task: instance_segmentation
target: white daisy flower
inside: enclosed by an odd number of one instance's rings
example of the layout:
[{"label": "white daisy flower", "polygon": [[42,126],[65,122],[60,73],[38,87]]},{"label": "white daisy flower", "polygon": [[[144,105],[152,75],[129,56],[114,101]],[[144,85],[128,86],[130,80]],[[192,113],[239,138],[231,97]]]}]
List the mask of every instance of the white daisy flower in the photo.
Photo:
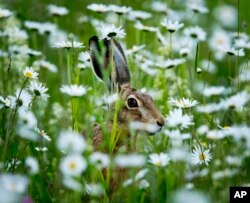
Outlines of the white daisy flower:
[{"label": "white daisy flower", "polygon": [[11,106],[11,101],[8,97],[6,98],[5,98],[1,96],[0,97],[0,109],[4,107],[6,108],[10,108]]},{"label": "white daisy flower", "polygon": [[69,12],[67,8],[59,6],[53,4],[49,4],[47,7],[48,11],[50,15],[59,16],[63,16],[68,14]]},{"label": "white daisy flower", "polygon": [[87,9],[88,9],[92,11],[98,12],[101,13],[109,12],[110,11],[110,7],[107,6],[103,4],[98,4],[94,3],[89,5],[88,4]]},{"label": "white daisy flower", "polygon": [[197,26],[193,27],[185,28],[184,31],[184,35],[188,36],[189,37],[198,41],[205,41],[206,39],[206,33],[201,27]]},{"label": "white daisy flower", "polygon": [[166,13],[167,9],[167,4],[163,2],[157,1],[152,1],[151,5],[152,9],[153,10],[157,12],[161,12]]},{"label": "white daisy flower", "polygon": [[27,157],[25,160],[25,165],[28,169],[30,174],[31,174],[33,175],[38,173],[39,171],[39,165],[37,159],[33,157]]},{"label": "white daisy flower", "polygon": [[139,167],[143,166],[146,162],[146,160],[145,156],[138,154],[130,154],[126,155],[124,154],[120,154],[116,156],[114,160],[115,164],[120,167],[124,168],[129,167]]},{"label": "white daisy flower", "polygon": [[74,132],[68,131],[64,131],[66,132],[61,132],[58,138],[57,143],[57,148],[62,151],[64,152],[81,153],[85,150],[87,146],[85,140],[82,135],[79,134]]},{"label": "white daisy flower", "polygon": [[20,175],[13,174],[1,173],[0,176],[0,189],[4,189],[7,192],[11,192],[18,193],[22,194],[26,192],[28,184],[28,182],[29,182],[27,177]]},{"label": "white daisy flower", "polygon": [[52,46],[52,47],[57,48],[67,48],[65,49],[74,48],[82,48],[84,47],[82,42],[74,41],[57,41],[59,42],[55,42]]},{"label": "white daisy flower", "polygon": [[60,89],[61,92],[73,97],[80,97],[86,94],[88,89],[89,88],[87,88],[82,85],[62,85],[62,87]]},{"label": "white daisy flower", "polygon": [[170,127],[176,127],[187,128],[192,125],[194,125],[193,121],[193,117],[188,115],[187,114],[183,115],[182,109],[174,109],[174,110],[170,112],[166,119],[167,125]]},{"label": "white daisy flower", "polygon": [[63,178],[63,182],[64,186],[75,191],[81,192],[83,188],[82,184],[73,178],[68,176],[64,176]]},{"label": "white daisy flower", "polygon": [[109,163],[110,165],[110,160],[108,155],[100,152],[94,152],[90,155],[89,159],[90,163],[91,163],[96,167],[99,169],[100,169],[108,167]]},{"label": "white daisy flower", "polygon": [[177,107],[185,109],[187,109],[195,106],[200,103],[196,100],[188,99],[184,98],[178,99],[171,98],[169,101],[169,103]]},{"label": "white daisy flower", "polygon": [[145,189],[149,187],[150,186],[149,182],[145,179],[144,179],[140,181],[139,184],[139,189]]},{"label": "white daisy flower", "polygon": [[220,49],[229,55],[232,56],[245,56],[245,54],[244,49],[237,49],[233,47],[231,48],[226,48],[224,49],[222,48]]},{"label": "white daisy flower", "polygon": [[18,90],[16,91],[14,96],[9,96],[8,98],[10,99],[11,103],[10,109],[11,108],[15,108],[17,106],[20,110],[21,108],[25,110],[27,110],[28,109],[30,104],[32,100],[32,98],[30,94],[25,90],[22,90],[21,94],[20,93],[21,90]]},{"label": "white daisy flower", "polygon": [[64,176],[79,176],[81,175],[83,171],[85,171],[87,167],[87,163],[83,157],[81,155],[77,154],[72,154],[63,158],[60,163],[60,169]]},{"label": "white daisy flower", "polygon": [[179,23],[178,21],[167,20],[166,17],[161,24],[163,26],[171,33],[173,33],[177,31],[185,25],[183,23]]},{"label": "white daisy flower", "polygon": [[104,194],[105,192],[105,191],[102,185],[101,184],[91,183],[90,184],[86,184],[85,187],[87,194],[89,194],[91,196],[98,197]]},{"label": "white daisy flower", "polygon": [[157,67],[170,69],[180,65],[186,62],[186,60],[184,59],[167,59],[167,60],[155,63],[155,64]]},{"label": "white daisy flower", "polygon": [[48,151],[48,148],[46,147],[35,147],[35,150],[39,152],[44,152]]},{"label": "white daisy flower", "polygon": [[210,152],[210,149],[205,150],[200,148],[199,146],[195,146],[194,150],[192,152],[192,160],[193,164],[198,165],[198,164],[200,165],[205,163],[205,165],[209,165],[208,164],[212,158],[212,156]]},{"label": "white daisy flower", "polygon": [[132,10],[132,8],[131,7],[123,6],[112,5],[114,4],[110,5],[109,6],[110,11],[117,13],[119,15],[125,14]]},{"label": "white daisy flower", "polygon": [[223,86],[209,86],[211,87],[207,87],[203,90],[202,94],[207,97],[221,95],[225,93],[226,93],[227,89]]},{"label": "white daisy flower", "polygon": [[126,56],[135,54],[136,53],[137,53],[145,48],[145,47],[144,43],[143,45],[138,46],[136,45],[132,45],[134,46],[130,49],[126,50],[125,51],[126,55],[125,53]]},{"label": "white daisy flower", "polygon": [[38,73],[34,71],[32,67],[27,67],[23,70],[23,74],[26,78],[33,79],[37,79],[39,74]]},{"label": "white daisy flower", "polygon": [[118,27],[116,27],[112,24],[106,24],[104,25],[105,24],[101,25],[101,26],[97,28],[97,30],[101,39],[108,38],[106,39],[115,38],[124,38],[126,34],[124,30],[123,28],[122,30],[122,26]]},{"label": "white daisy flower", "polygon": [[196,3],[187,3],[187,6],[196,13],[200,13],[204,14],[209,12],[208,8],[204,6],[200,5],[199,5]]},{"label": "white daisy flower", "polygon": [[0,8],[0,19],[6,18],[12,15],[14,14],[9,10],[7,9]]},{"label": "white daisy flower", "polygon": [[78,60],[84,63],[89,63],[90,61],[90,55],[88,51],[84,51],[86,52],[80,52],[78,58]]},{"label": "white daisy flower", "polygon": [[49,95],[44,92],[48,92],[46,91],[49,89],[44,86],[42,85],[44,84],[35,81],[31,81],[29,87],[28,87],[29,89],[35,96],[40,97],[40,98],[45,100],[46,102],[47,100],[49,96]]},{"label": "white daisy flower", "polygon": [[161,152],[160,154],[154,153],[149,156],[149,162],[157,166],[161,166],[162,167],[166,166],[169,162],[170,160],[169,156],[165,153],[163,153]]},{"label": "white daisy flower", "polygon": [[22,126],[24,124],[31,129],[36,127],[34,126],[37,126],[37,120],[33,112],[32,111],[28,111],[22,108],[18,110],[19,120],[20,121],[22,122]]},{"label": "white daisy flower", "polygon": [[237,14],[237,10],[234,6],[226,4],[222,4],[221,6],[218,6],[215,8],[213,13],[215,18],[224,26],[228,27],[229,28],[233,28],[237,25],[237,21],[238,17]]},{"label": "white daisy flower", "polygon": [[140,21],[137,21],[134,26],[136,29],[149,32],[157,32],[158,30],[158,28],[156,27],[143,25]]},{"label": "white daisy flower", "polygon": [[139,10],[131,10],[128,14],[127,16],[128,20],[133,21],[139,20],[143,20],[148,19],[152,17],[152,14],[151,13]]},{"label": "white daisy flower", "polygon": [[50,142],[51,140],[51,139],[44,130],[40,130],[37,126],[35,129],[35,130],[42,138]]},{"label": "white daisy flower", "polygon": [[44,68],[50,71],[51,72],[55,72],[53,73],[57,72],[57,67],[53,64],[47,61],[43,60],[37,60],[39,61],[35,61],[33,64],[33,66],[38,66],[42,68]]}]

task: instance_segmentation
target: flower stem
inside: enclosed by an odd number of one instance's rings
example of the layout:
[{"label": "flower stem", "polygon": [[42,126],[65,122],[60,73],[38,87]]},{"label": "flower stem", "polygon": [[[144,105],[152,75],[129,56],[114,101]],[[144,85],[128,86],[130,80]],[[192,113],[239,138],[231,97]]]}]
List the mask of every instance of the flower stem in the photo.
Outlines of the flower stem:
[{"label": "flower stem", "polygon": [[[17,103],[14,109],[13,117],[12,118],[11,123],[8,128],[7,130],[5,143],[4,148],[4,152],[2,158],[3,162],[4,161],[8,147],[11,134],[12,131],[10,131],[14,129],[13,128],[17,112],[18,108],[18,104]],[[29,78],[26,78],[23,83],[19,93],[16,101],[18,101],[20,98],[22,92],[24,88],[26,83],[27,83],[28,79]]]}]

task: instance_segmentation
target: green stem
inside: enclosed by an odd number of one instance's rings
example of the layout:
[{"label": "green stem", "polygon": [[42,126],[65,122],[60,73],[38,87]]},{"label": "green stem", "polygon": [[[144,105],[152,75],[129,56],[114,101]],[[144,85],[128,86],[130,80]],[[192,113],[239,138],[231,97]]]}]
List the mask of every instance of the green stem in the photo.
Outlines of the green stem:
[{"label": "green stem", "polygon": [[173,51],[172,48],[173,50],[172,43],[172,33],[170,33],[170,57],[172,60],[173,56]]},{"label": "green stem", "polygon": [[[9,142],[11,134],[11,130],[14,130],[11,128],[13,128],[17,112],[18,108],[18,104],[16,104],[13,115],[11,123],[8,128],[7,131],[6,135],[6,139],[4,147],[3,159],[2,160],[6,159],[5,158],[8,147]],[[22,92],[26,83],[28,80],[28,78],[26,78],[23,83],[17,98],[16,102],[18,102],[18,101],[20,98]]]}]

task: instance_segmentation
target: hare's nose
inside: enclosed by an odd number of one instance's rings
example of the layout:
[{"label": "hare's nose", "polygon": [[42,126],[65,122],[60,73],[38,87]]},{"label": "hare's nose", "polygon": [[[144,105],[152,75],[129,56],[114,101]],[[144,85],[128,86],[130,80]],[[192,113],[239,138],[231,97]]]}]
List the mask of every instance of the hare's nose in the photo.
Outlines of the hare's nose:
[{"label": "hare's nose", "polygon": [[164,126],[164,119],[156,121],[157,125],[161,127]]}]

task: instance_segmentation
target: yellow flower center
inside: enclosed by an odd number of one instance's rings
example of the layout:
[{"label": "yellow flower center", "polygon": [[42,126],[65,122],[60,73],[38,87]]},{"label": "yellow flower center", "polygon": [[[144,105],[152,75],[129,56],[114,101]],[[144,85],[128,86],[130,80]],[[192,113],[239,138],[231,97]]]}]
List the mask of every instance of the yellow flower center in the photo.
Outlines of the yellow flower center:
[{"label": "yellow flower center", "polygon": [[75,162],[71,162],[69,165],[69,168],[72,170],[74,170],[76,167],[77,166]]},{"label": "yellow flower center", "polygon": [[206,155],[204,153],[200,153],[202,154],[199,154],[199,159],[203,161],[206,159]]},{"label": "yellow flower center", "polygon": [[158,159],[155,163],[156,166],[161,166],[161,161],[159,160]]},{"label": "yellow flower center", "polygon": [[25,76],[29,78],[32,78],[33,74],[31,71],[29,71],[25,73]]}]

